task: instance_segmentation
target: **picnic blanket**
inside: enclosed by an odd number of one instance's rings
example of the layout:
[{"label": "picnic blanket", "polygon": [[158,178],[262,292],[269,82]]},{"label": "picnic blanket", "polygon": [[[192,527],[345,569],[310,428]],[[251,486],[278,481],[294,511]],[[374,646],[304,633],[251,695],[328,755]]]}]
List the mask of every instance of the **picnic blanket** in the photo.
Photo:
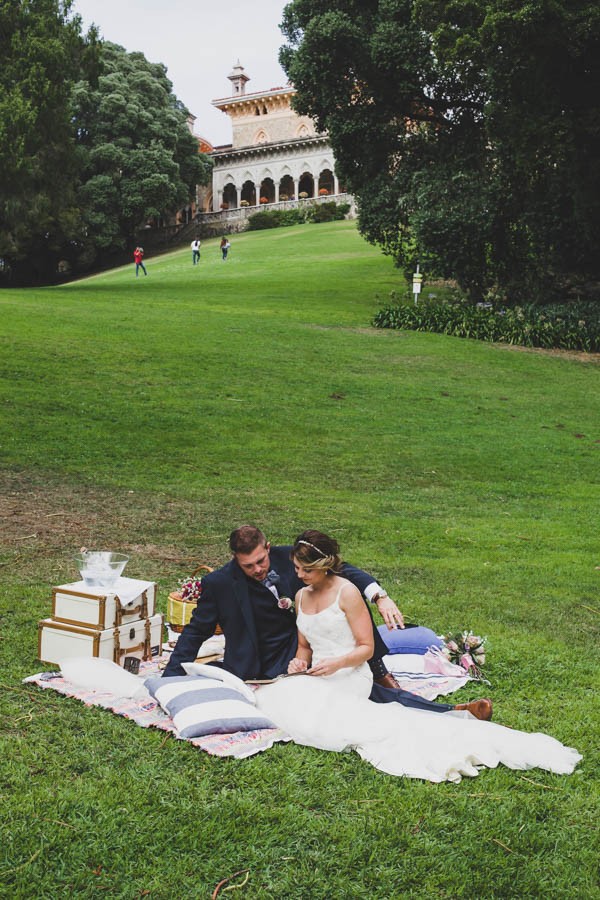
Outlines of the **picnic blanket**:
[{"label": "picnic blanket", "polygon": [[[112,693],[93,691],[78,687],[67,681],[59,671],[37,673],[25,679],[23,683],[32,683],[43,689],[50,689],[83,702],[88,706],[100,707],[131,720],[140,726],[146,728],[153,727],[171,733],[178,739],[185,740],[178,735],[172,720],[152,697],[141,700],[117,697]],[[274,743],[291,740],[286,732],[278,728],[228,734],[218,734],[189,739],[188,742],[214,756],[223,757],[245,758],[270,748]],[[149,661],[140,665],[140,677],[145,678],[152,675],[160,674],[159,661]]]},{"label": "picnic blanket", "polygon": [[429,650],[424,655],[410,654],[389,654],[382,658],[387,668],[394,676],[403,689],[417,695],[423,699],[433,700],[440,696],[445,696],[453,693],[474,679],[462,667],[441,659],[435,651]]},{"label": "picnic blanket", "polygon": [[[130,720],[145,728],[153,727],[171,733],[178,739],[185,740],[179,737],[172,720],[152,697],[141,700],[117,697],[109,692],[92,691],[75,685],[66,680],[59,671],[37,673],[24,679],[23,683],[34,684],[43,689],[49,689],[78,700],[91,707],[99,707]],[[433,699],[443,694],[453,693],[471,679],[459,666],[454,674],[442,674],[424,671],[427,664],[423,656],[398,654],[386,656],[384,660],[389,670],[393,672],[402,688],[410,691],[425,699]],[[290,741],[289,735],[281,729],[274,728],[228,734],[216,734],[186,740],[213,756],[242,759],[271,748],[275,743]],[[142,679],[159,673],[165,664],[155,660],[141,663],[139,675]]]}]

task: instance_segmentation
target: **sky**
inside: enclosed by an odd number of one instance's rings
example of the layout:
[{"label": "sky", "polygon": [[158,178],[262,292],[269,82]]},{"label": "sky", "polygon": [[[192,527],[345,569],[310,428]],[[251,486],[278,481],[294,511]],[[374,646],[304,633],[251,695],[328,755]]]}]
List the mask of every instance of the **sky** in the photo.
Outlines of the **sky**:
[{"label": "sky", "polygon": [[212,100],[230,96],[232,92],[227,76],[239,59],[250,79],[246,88],[248,93],[285,85],[288,80],[278,62],[278,51],[284,41],[278,26],[281,21],[285,0],[178,0],[74,0],[72,11],[82,16],[84,32],[92,23],[97,26],[102,38],[122,46],[129,51],[141,51],[151,63],[164,63],[175,94],[196,118],[195,133],[204,137],[214,145],[231,143],[231,124],[227,115],[211,106]]}]

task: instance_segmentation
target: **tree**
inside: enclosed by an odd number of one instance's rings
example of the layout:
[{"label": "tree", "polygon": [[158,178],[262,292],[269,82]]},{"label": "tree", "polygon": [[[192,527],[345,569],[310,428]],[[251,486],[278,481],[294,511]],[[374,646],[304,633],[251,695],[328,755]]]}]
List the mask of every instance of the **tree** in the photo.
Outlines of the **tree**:
[{"label": "tree", "polygon": [[174,95],[164,65],[148,63],[141,53],[128,54],[123,48],[98,42],[94,29],[82,38],[80,17],[71,15],[71,0],[0,0],[0,277],[15,284],[53,281],[59,260],[65,259],[81,270],[129,244],[139,226],[188,202],[194,196],[197,183],[206,183],[211,169],[207,157],[198,153],[198,143],[187,127],[187,111]]},{"label": "tree", "polygon": [[91,74],[94,65],[95,35],[92,30],[84,40],[79,17],[69,19],[70,0],[0,0],[0,257],[3,271],[9,271],[15,282],[47,280],[49,274],[55,271],[62,246],[79,233],[80,223],[75,194],[77,162],[70,118],[69,99],[71,85],[85,67]]},{"label": "tree", "polygon": [[72,95],[72,114],[76,129],[78,150],[82,169],[82,180],[78,198],[86,230],[76,254],[80,265],[123,249],[134,240],[135,231],[149,219],[177,209],[194,196],[196,185],[207,183],[212,165],[206,156],[198,153],[198,145],[187,125],[188,112],[175,96],[164,65],[149,63],[141,53],[128,53],[116,44],[104,43],[102,50],[102,71],[96,83],[84,80],[75,85]]},{"label": "tree", "polygon": [[320,128],[329,132],[340,174],[359,201],[361,231],[409,271],[417,259],[436,274],[456,278],[474,300],[492,289],[513,300],[544,299],[567,283],[599,280],[600,177],[597,163],[600,147],[600,118],[596,94],[600,53],[600,9],[588,0],[450,0],[296,0],[286,6],[282,28],[289,44],[281,50],[281,62],[297,90],[296,109],[315,118]]}]

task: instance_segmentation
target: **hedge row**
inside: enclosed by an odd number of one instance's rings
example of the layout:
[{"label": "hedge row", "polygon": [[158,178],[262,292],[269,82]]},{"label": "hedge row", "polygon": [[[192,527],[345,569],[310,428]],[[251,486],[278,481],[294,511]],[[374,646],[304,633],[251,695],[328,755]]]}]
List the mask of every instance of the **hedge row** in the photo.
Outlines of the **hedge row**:
[{"label": "hedge row", "polygon": [[598,304],[575,302],[567,305],[535,306],[531,305],[505,309],[496,309],[492,307],[468,305],[460,302],[420,301],[416,304],[408,302],[399,302],[396,293],[392,292],[391,297],[393,304],[379,311],[372,320],[375,327],[433,332],[474,339],[533,347],[554,348],[600,352],[600,308]]},{"label": "hedge row", "polygon": [[333,202],[314,204],[290,209],[266,210],[255,213],[248,219],[248,230],[259,230],[301,224],[305,222],[318,223],[344,219],[351,206],[347,203],[337,204]]}]

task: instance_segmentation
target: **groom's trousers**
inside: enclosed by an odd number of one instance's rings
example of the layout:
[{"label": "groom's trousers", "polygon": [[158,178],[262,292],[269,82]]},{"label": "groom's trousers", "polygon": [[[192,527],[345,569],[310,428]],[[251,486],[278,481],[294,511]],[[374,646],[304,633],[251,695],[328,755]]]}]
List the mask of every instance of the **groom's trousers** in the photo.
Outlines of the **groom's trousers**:
[{"label": "groom's trousers", "polygon": [[442,703],[438,703],[421,698],[414,694],[400,689],[396,690],[384,687],[374,683],[372,689],[369,700],[379,703],[397,702],[405,706],[432,712],[446,712],[454,709],[453,705]]}]

